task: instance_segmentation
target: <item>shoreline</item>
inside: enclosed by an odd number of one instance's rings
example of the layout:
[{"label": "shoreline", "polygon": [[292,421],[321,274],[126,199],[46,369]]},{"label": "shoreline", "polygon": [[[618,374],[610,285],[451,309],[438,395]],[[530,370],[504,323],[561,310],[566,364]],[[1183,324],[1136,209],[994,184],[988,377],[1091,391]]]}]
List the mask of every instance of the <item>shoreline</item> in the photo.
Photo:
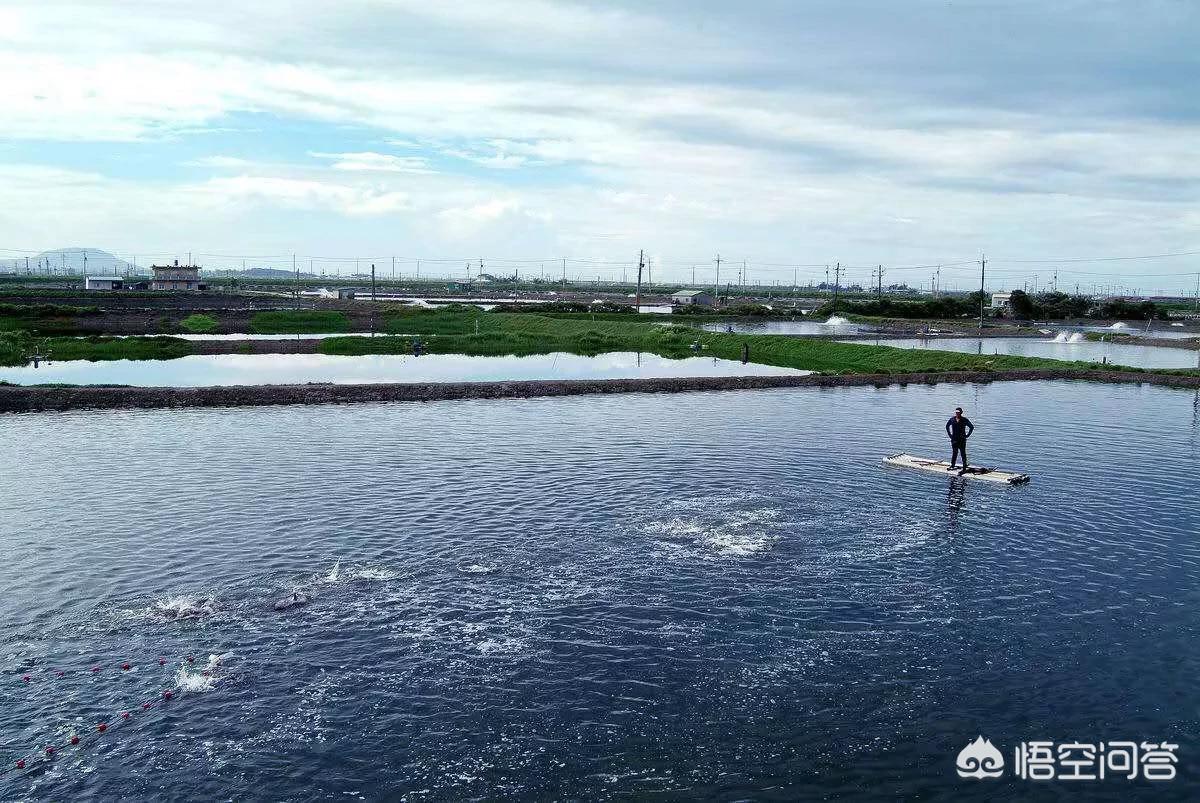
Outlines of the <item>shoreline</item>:
[{"label": "shoreline", "polygon": [[900,374],[875,374],[580,380],[540,380],[505,382],[405,383],[341,385],[323,384],[166,388],[123,386],[0,386],[0,413],[10,413],[96,409],[152,409],[436,401],[466,399],[528,398],[623,393],[669,393],[807,387],[825,388],[953,383],[985,383],[1004,381],[1076,380],[1120,384],[1144,384],[1200,390],[1200,376],[1130,372],[1059,369],[1024,369],[1000,371],[958,371]]}]

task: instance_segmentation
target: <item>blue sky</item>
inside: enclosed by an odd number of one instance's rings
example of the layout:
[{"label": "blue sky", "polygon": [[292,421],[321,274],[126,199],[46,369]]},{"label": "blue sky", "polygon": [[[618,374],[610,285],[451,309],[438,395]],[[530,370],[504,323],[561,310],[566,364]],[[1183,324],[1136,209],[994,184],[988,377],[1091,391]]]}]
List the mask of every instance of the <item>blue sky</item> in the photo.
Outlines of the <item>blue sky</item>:
[{"label": "blue sky", "polygon": [[851,281],[867,281],[870,266],[883,263],[890,279],[929,282],[929,265],[943,264],[943,286],[973,284],[971,260],[988,253],[996,286],[1016,286],[1059,269],[1061,287],[1108,285],[1193,292],[1200,255],[1103,263],[1061,260],[1200,251],[1200,54],[1200,6],[1185,0],[1008,2],[648,2],[576,3],[518,0],[191,3],[14,1],[0,9],[0,244],[11,252],[84,244],[131,256],[200,254],[207,265],[241,264],[233,255],[265,255],[256,264],[276,263],[288,254],[415,260],[445,266],[482,258],[498,265],[570,259],[572,274],[617,276],[645,248],[663,278],[709,272],[716,252],[766,281],[823,275],[823,264],[847,263]]}]

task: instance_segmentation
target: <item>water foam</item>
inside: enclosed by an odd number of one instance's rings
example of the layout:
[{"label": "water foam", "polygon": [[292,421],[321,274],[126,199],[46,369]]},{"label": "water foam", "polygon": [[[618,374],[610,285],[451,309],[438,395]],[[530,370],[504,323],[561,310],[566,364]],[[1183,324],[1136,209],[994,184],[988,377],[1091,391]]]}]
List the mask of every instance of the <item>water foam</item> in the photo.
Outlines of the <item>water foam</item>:
[{"label": "water foam", "polygon": [[833,315],[824,322],[825,325],[834,326],[842,326],[849,325],[851,322],[847,319],[841,316]]},{"label": "water foam", "polygon": [[1083,342],[1085,338],[1082,332],[1078,332],[1059,331],[1053,339],[1053,342],[1060,343],[1076,343]]},{"label": "water foam", "polygon": [[175,595],[153,601],[153,605],[146,609],[146,613],[156,618],[172,620],[183,619],[198,619],[215,613],[218,609],[218,605],[215,599],[209,596]]}]

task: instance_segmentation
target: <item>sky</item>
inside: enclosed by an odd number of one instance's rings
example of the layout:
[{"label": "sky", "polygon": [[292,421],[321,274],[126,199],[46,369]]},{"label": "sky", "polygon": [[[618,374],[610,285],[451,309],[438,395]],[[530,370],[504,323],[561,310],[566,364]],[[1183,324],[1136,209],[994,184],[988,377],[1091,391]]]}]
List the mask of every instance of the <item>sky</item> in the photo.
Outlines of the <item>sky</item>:
[{"label": "sky", "polygon": [[938,264],[943,288],[978,286],[980,254],[988,255],[989,288],[1045,286],[1057,269],[1062,290],[1114,287],[1194,293],[1200,264],[1200,6],[1192,0],[1009,0],[1002,2],[858,0],[651,0],[581,3],[546,0],[377,0],[224,2],[6,0],[0,12],[0,258],[68,246],[94,247],[146,261],[188,257],[208,267],[291,266],[291,255],[320,272],[370,264],[402,273],[465,275],[483,260],[487,272],[557,275],[620,278],[646,250],[656,279],[712,282],[720,253],[723,283],[744,267],[751,281],[789,285],[841,262],[849,282],[869,283],[873,266],[884,265],[884,281],[928,285]]}]

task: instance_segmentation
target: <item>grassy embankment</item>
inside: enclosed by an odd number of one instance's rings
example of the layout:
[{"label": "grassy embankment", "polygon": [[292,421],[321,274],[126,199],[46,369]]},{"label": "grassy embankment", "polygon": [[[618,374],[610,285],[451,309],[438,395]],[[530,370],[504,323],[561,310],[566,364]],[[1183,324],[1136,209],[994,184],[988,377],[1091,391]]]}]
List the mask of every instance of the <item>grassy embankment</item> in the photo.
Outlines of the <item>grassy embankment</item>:
[{"label": "grassy embankment", "polygon": [[[410,354],[418,337],[424,353],[457,353],[473,355],[523,355],[560,351],[581,354],[639,350],[669,357],[707,356],[740,360],[743,345],[748,346],[751,362],[829,373],[856,374],[888,374],[1015,370],[1039,368],[1113,370],[1115,366],[1004,355],[984,355],[759,335],[730,334],[656,325],[652,316],[617,315],[609,319],[584,315],[547,317],[530,314],[486,313],[473,308],[455,307],[441,310],[406,310],[381,316],[381,330],[393,334],[376,338],[334,337],[321,341],[319,352],[333,355]],[[24,333],[4,333],[0,340],[0,361],[20,365],[34,350],[57,359],[169,359],[193,353],[192,342],[170,337],[120,338],[51,338],[35,342]],[[259,314],[254,328],[288,332],[335,331],[349,325],[344,316],[338,312],[288,311]],[[1194,369],[1162,372],[1200,374]]]},{"label": "grassy embankment", "polygon": [[197,334],[210,332],[217,328],[219,322],[209,314],[193,314],[179,322],[180,327],[191,333]]},{"label": "grassy embankment", "polygon": [[0,331],[33,331],[51,333],[60,332],[65,333],[74,331],[76,326],[75,321],[80,317],[100,315],[102,311],[96,307],[83,307],[44,303],[42,304],[0,304]]},{"label": "grassy embankment", "polygon": [[[743,344],[748,345],[751,362],[830,373],[874,373],[889,374],[958,371],[995,371],[1039,368],[1114,369],[1111,365],[1003,355],[984,355],[769,336],[717,333],[656,325],[643,316],[638,320],[629,320],[629,316],[592,320],[591,315],[545,317],[527,314],[478,313],[450,309],[439,313],[412,313],[390,317],[386,331],[405,333],[397,336],[369,338],[329,338],[320,343],[321,353],[351,355],[412,352],[413,335],[419,335],[426,353],[503,354],[528,354],[562,351],[585,354],[641,350],[671,357],[702,355],[739,360]],[[702,345],[698,352],[692,348],[694,342]]]}]

